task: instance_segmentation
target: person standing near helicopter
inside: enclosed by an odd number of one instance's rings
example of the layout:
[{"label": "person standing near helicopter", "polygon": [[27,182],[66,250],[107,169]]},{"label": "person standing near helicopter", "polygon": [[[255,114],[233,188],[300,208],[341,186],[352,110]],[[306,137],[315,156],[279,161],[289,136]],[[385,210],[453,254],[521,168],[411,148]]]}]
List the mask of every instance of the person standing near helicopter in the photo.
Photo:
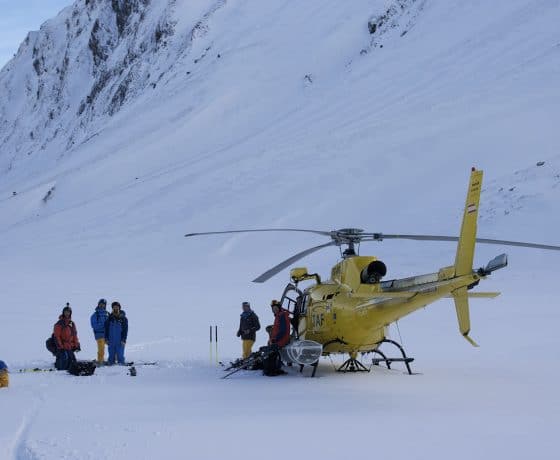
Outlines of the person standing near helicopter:
[{"label": "person standing near helicopter", "polygon": [[256,333],[260,328],[260,324],[259,319],[255,312],[251,310],[249,302],[246,301],[242,303],[242,311],[240,318],[240,324],[237,333],[237,337],[241,337],[242,341],[242,359],[248,358],[252,352],[252,347],[256,339]]},{"label": "person standing near helicopter", "polygon": [[271,308],[275,316],[274,322],[270,336],[270,344],[278,346],[280,348],[288,344],[290,340],[290,323],[289,312],[283,308],[278,300],[271,300]]},{"label": "person standing near helicopter", "polygon": [[[282,368],[282,361],[278,350],[288,344],[290,340],[290,323],[289,312],[283,308],[278,300],[272,300],[271,304],[271,308],[274,314],[274,323],[270,330],[269,334],[268,351],[267,355],[263,361],[263,374],[267,376],[275,376],[282,375],[286,373]],[[267,331],[270,329],[267,326]]]}]

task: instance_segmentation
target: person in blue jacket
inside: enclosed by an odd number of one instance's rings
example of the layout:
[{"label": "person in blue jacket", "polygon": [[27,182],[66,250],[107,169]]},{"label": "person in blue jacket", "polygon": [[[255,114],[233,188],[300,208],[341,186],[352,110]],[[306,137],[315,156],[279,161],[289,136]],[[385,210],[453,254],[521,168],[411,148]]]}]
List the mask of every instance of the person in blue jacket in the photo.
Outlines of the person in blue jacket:
[{"label": "person in blue jacket", "polygon": [[115,364],[115,358],[117,359],[119,364],[125,364],[124,351],[126,343],[128,331],[128,321],[124,311],[122,310],[119,302],[115,301],[111,303],[112,311],[105,323],[105,339],[108,345],[109,351],[109,357],[108,364],[111,365]]},{"label": "person in blue jacket", "polygon": [[103,298],[98,301],[95,311],[91,316],[90,321],[97,344],[97,365],[103,365],[105,353],[105,324],[109,315],[106,309],[107,301]]}]

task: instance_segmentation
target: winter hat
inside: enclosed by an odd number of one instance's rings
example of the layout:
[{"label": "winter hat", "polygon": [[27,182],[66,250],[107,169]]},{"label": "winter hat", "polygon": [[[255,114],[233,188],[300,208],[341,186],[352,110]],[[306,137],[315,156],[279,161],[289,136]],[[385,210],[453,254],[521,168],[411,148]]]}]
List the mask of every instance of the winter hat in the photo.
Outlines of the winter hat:
[{"label": "winter hat", "polygon": [[107,300],[103,298],[100,298],[98,302],[98,306],[105,305],[106,307],[107,303]]},{"label": "winter hat", "polygon": [[279,301],[275,299],[271,301],[271,307],[277,305],[275,306],[281,307],[281,305]]},{"label": "winter hat", "polygon": [[242,301],[242,307],[250,307],[250,303],[248,301],[244,301],[243,303]]},{"label": "winter hat", "polygon": [[69,311],[70,313],[70,317],[72,314],[72,310],[69,303],[66,303],[66,306],[64,307],[62,311],[62,314],[63,316],[65,311]]},{"label": "winter hat", "polygon": [[120,310],[121,308],[121,306],[119,302],[115,301],[113,302],[112,302],[111,306],[112,308],[116,306],[118,306]]}]

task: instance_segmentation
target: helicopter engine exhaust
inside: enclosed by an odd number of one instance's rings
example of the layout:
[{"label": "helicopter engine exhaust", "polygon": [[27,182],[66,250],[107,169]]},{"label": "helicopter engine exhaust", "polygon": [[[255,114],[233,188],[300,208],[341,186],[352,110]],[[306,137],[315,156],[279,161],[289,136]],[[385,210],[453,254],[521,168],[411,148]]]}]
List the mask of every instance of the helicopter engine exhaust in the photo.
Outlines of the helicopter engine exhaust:
[{"label": "helicopter engine exhaust", "polygon": [[319,359],[322,353],[323,347],[321,343],[309,340],[294,340],[280,350],[281,357],[284,362],[289,362],[304,365],[310,365],[316,363]]},{"label": "helicopter engine exhaust", "polygon": [[372,262],[366,267],[362,271],[360,277],[362,284],[374,284],[380,281],[382,277],[386,275],[387,271],[386,265],[380,260],[377,260]]}]

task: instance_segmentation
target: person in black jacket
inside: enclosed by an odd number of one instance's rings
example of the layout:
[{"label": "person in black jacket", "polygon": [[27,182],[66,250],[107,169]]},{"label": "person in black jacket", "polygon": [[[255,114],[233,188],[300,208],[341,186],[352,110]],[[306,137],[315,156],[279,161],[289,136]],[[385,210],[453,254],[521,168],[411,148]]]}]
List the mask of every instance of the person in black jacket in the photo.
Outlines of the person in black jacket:
[{"label": "person in black jacket", "polygon": [[237,337],[241,337],[242,341],[242,359],[245,359],[251,355],[252,351],[252,347],[256,339],[256,331],[260,330],[260,325],[258,317],[251,309],[249,302],[242,302],[242,308],[243,312],[241,313],[239,330],[237,332]]}]

